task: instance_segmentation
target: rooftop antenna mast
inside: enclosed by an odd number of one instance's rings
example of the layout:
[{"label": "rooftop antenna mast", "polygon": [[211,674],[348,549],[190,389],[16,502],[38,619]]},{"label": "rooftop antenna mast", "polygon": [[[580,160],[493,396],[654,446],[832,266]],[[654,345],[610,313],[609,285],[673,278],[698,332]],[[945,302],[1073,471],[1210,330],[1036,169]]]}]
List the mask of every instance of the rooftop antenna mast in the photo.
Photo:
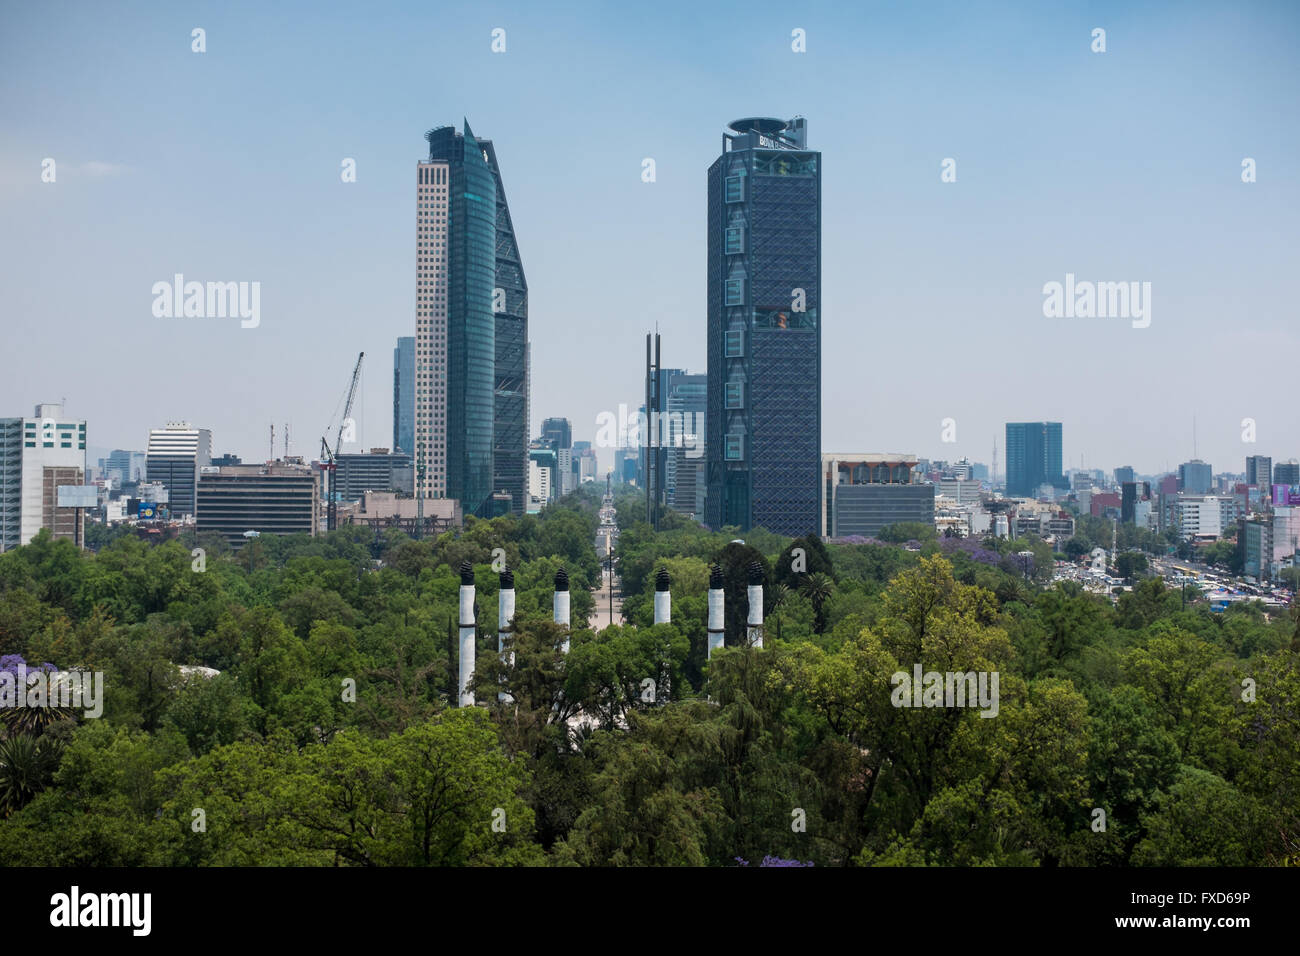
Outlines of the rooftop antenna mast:
[{"label": "rooftop antenna mast", "polygon": [[269,460],[274,460],[275,431],[273,421],[269,426],[270,430],[269,453]]}]

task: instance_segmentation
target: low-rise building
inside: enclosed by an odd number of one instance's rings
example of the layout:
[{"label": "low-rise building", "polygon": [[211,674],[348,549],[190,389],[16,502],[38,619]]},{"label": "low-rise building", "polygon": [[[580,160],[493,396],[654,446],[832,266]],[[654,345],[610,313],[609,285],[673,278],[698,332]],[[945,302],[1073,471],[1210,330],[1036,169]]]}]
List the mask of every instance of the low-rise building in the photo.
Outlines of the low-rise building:
[{"label": "low-rise building", "polygon": [[933,527],[935,515],[935,485],[914,483],[915,455],[865,453],[860,454],[823,454],[822,459],[821,509],[822,535],[830,537],[859,536],[871,537],[887,526],[904,522],[920,522]]}]

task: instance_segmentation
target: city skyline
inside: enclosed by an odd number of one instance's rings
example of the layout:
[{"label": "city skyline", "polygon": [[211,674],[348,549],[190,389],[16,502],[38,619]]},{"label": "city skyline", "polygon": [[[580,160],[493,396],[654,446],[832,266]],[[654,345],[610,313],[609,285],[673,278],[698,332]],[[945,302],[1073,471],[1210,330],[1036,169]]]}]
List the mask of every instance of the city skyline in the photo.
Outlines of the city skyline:
[{"label": "city skyline", "polygon": [[[1287,371],[1299,343],[1282,277],[1295,257],[1297,129],[1277,119],[1294,113],[1296,11],[1246,8],[1225,22],[1208,3],[1181,7],[1178,19],[1107,3],[1077,14],[941,7],[947,31],[915,33],[920,12],[875,19],[863,12],[761,10],[741,25],[721,11],[697,11],[699,35],[678,36],[674,17],[642,11],[431,14],[409,5],[376,22],[329,16],[289,27],[282,14],[236,4],[194,22],[129,12],[108,22],[79,7],[56,22],[19,7],[0,41],[7,137],[0,149],[0,198],[11,226],[0,240],[12,316],[39,334],[15,336],[0,398],[5,415],[66,398],[67,414],[88,419],[91,450],[143,449],[150,429],[179,418],[212,430],[217,451],[262,460],[270,423],[292,425],[293,453],[312,457],[357,351],[386,356],[412,315],[409,176],[414,138],[432,118],[474,116],[507,159],[514,226],[529,254],[533,393],[527,431],[535,436],[542,416],[568,416],[578,437],[594,436],[596,415],[636,401],[642,335],[658,322],[668,366],[705,367],[705,172],[729,117],[759,114],[808,117],[821,152],[859,161],[827,167],[824,278],[823,448],[905,448],[927,457],[987,461],[1006,421],[1059,420],[1066,426],[1065,463],[1162,473],[1195,456],[1237,473],[1248,455],[1300,457],[1300,423],[1291,410]],[[1043,285],[1066,278],[1152,282],[1151,323],[1043,317]],[[202,282],[261,282],[261,322],[154,317],[151,288],[179,273]],[[391,376],[383,361],[363,373],[354,450],[391,444]],[[1249,391],[1198,387],[1173,372],[1210,364],[1218,341],[1254,357]],[[788,67],[737,85],[707,38],[722,32]],[[420,31],[447,37],[447,81],[433,98],[410,80],[425,53]],[[1098,25],[1109,31],[1106,53],[1092,53],[1089,37]],[[42,76],[43,95],[29,96],[18,75]],[[154,359],[146,376],[121,374],[146,353]],[[1240,181],[1244,157],[1258,162],[1258,182]],[[191,52],[190,29],[206,29],[206,52]],[[57,181],[40,182],[44,158],[57,160]],[[792,29],[807,31],[806,53],[791,51]],[[492,29],[506,29],[506,52],[492,53]],[[1078,135],[1077,117],[1097,117],[1094,134]],[[554,147],[556,126],[582,163]],[[940,442],[944,420],[955,420],[957,442]],[[1242,442],[1243,419],[1255,421],[1257,443]],[[956,182],[941,181],[946,158],[955,158]],[[613,449],[598,449],[602,472],[613,464]],[[595,70],[610,78],[596,88],[582,80]],[[350,158],[357,181],[339,178]]]}]

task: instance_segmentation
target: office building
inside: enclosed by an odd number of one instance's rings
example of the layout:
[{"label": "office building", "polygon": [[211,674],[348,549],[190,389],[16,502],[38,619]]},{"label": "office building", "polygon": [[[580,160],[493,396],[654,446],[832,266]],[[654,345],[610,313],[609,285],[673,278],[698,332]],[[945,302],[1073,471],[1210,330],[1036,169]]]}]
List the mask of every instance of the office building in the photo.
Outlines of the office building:
[{"label": "office building", "polygon": [[35,406],[33,417],[0,419],[0,551],[27,544],[44,528],[55,537],[78,541],[78,522],[75,508],[58,507],[58,488],[65,485],[82,485],[86,483],[86,421],[66,419],[62,403],[48,403]]},{"label": "office building", "polygon": [[197,501],[196,497],[197,485],[201,469],[212,464],[212,438],[210,429],[192,427],[188,422],[170,422],[163,428],[150,430],[146,460],[146,480],[161,483],[168,491],[170,516],[175,519],[196,514]]},{"label": "office building", "polygon": [[120,449],[113,449],[105,460],[102,470],[103,478],[114,480],[116,487],[120,487],[124,484],[137,482],[145,478],[146,453]]},{"label": "office building", "polygon": [[1273,484],[1293,486],[1300,486],[1300,462],[1293,458],[1285,462],[1279,462],[1274,466],[1272,480]]},{"label": "office building", "polygon": [[1125,483],[1129,483],[1135,481],[1135,473],[1133,467],[1129,466],[1121,466],[1114,469],[1114,480],[1116,485],[1122,487]]},{"label": "office building", "polygon": [[0,418],[0,553],[18,547],[22,542],[22,480],[23,418]]},{"label": "office building", "polygon": [[1253,519],[1243,519],[1238,522],[1237,546],[1242,562],[1242,574],[1260,581],[1270,580],[1273,560],[1273,517],[1266,516]]},{"label": "office building", "polygon": [[951,499],[959,506],[979,503],[981,490],[981,482],[972,478],[940,478],[936,484],[937,488],[937,494]]},{"label": "office building", "polygon": [[393,451],[415,456],[416,338],[411,336],[397,338],[394,353],[393,388]]},{"label": "office building", "polygon": [[[665,489],[667,503],[676,510],[683,511],[677,504],[689,501],[692,505],[682,513],[703,516],[703,503],[696,507],[697,491],[702,494],[705,490],[705,483],[695,474],[696,464],[703,465],[705,458],[707,390],[707,375],[682,372],[669,377],[663,392],[666,418],[664,432],[666,453],[665,458]],[[679,496],[677,491],[679,470],[687,471],[682,480],[692,487]]]},{"label": "office building", "polygon": [[[589,442],[576,443],[573,450],[574,460],[574,467],[577,474],[578,484],[594,481],[596,477],[597,465],[597,457]],[[578,447],[583,444],[587,447]]]},{"label": "office building", "polygon": [[554,500],[557,482],[557,452],[552,447],[532,447],[529,452],[529,494],[528,513],[535,513]]},{"label": "office building", "polygon": [[517,515],[523,515],[528,502],[529,384],[528,291],[497,155],[492,141],[480,139],[478,143],[492,172],[496,189],[495,285],[493,306],[495,317],[494,340],[493,489],[496,495],[510,495],[510,511]]},{"label": "office building", "polygon": [[903,454],[828,454],[822,455],[823,477],[819,507],[820,515],[819,530],[823,537],[874,536],[884,527],[902,522],[919,522],[933,527],[935,515],[935,484],[916,482],[916,456]]},{"label": "office building", "polygon": [[450,126],[428,131],[429,159],[417,165],[416,473],[419,497],[455,497],[466,514],[476,514],[493,493],[496,371],[495,319],[497,198],[495,177],[487,156],[466,122],[463,136]]},{"label": "office building", "polygon": [[1300,561],[1296,561],[1300,553],[1300,506],[1275,506],[1273,512],[1272,539],[1273,550],[1272,555],[1274,575],[1283,567],[1296,566]]},{"label": "office building", "polygon": [[244,465],[209,468],[199,476],[197,492],[198,507],[196,525],[199,532],[218,532],[234,547],[240,548],[247,540],[246,532],[252,531],[261,534],[316,534],[321,516],[319,489],[316,473],[310,467],[272,463],[263,465]]},{"label": "office building", "polygon": [[1180,465],[1178,471],[1178,487],[1181,492],[1191,495],[1209,495],[1213,490],[1212,465],[1198,459],[1194,459]]},{"label": "office building", "polygon": [[556,449],[557,464],[556,481],[553,487],[553,499],[561,498],[573,492],[577,486],[577,473],[575,469],[575,459],[572,447]]},{"label": "office building", "polygon": [[1173,501],[1173,520],[1182,539],[1211,539],[1219,537],[1226,526],[1237,517],[1233,498],[1210,495],[1193,495],[1179,493]]},{"label": "office building", "polygon": [[541,440],[550,447],[556,450],[573,447],[572,430],[571,422],[566,418],[548,418],[543,420],[541,430]]},{"label": "office building", "polygon": [[783,535],[814,533],[822,526],[821,503],[821,153],[807,149],[807,121],[751,118],[734,121],[722,137],[722,153],[708,170],[707,263],[707,404],[705,448],[707,476],[706,523],[711,527],[764,528]]},{"label": "office building", "polygon": [[413,457],[404,453],[394,453],[385,448],[373,448],[367,453],[341,454],[336,456],[336,485],[342,502],[360,501],[366,491],[384,492],[389,491],[413,495]]},{"label": "office building", "polygon": [[1005,424],[1006,493],[1008,497],[1032,498],[1037,496],[1045,484],[1059,489],[1067,486],[1063,471],[1063,430],[1060,422],[1022,422]]},{"label": "office building", "polygon": [[1121,520],[1125,523],[1136,523],[1137,505],[1138,501],[1147,501],[1151,498],[1150,485],[1146,482],[1129,481],[1121,484]]},{"label": "office building", "polygon": [[465,515],[496,513],[508,495],[510,510],[522,515],[527,495],[528,352],[527,333],[527,288],[493,143],[476,139],[467,121],[462,134],[447,125],[428,132],[429,156],[417,168],[417,213],[416,455],[419,495],[457,498]]},{"label": "office building", "polygon": [[1272,460],[1270,456],[1246,456],[1245,484],[1252,486],[1268,488],[1272,483]]}]

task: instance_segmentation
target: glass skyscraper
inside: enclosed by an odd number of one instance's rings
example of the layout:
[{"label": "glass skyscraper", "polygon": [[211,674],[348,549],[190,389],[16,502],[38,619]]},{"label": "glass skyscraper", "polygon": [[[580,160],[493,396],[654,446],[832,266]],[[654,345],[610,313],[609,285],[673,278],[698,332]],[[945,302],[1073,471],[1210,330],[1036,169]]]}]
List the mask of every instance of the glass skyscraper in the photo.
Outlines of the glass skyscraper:
[{"label": "glass skyscraper", "polygon": [[1006,494],[1011,497],[1035,497],[1039,488],[1045,484],[1064,488],[1062,426],[1059,422],[1006,423]]},{"label": "glass skyscraper", "polygon": [[735,121],[723,135],[722,153],[708,171],[708,346],[706,432],[706,523],[711,526],[763,527],[780,534],[796,536],[819,531],[820,401],[821,153],[807,149],[805,119],[748,118]]},{"label": "glass skyscraper", "polygon": [[414,434],[415,398],[415,337],[398,337],[394,351],[394,374],[393,443],[392,450],[414,456],[415,448]]},{"label": "glass skyscraper", "polygon": [[416,494],[459,499],[464,514],[478,513],[493,493],[493,447],[496,344],[493,302],[496,285],[497,183],[486,151],[476,140],[466,120],[463,135],[450,126],[428,131],[429,159],[419,167],[418,259],[417,282],[421,299],[417,302]]},{"label": "glass skyscraper", "polygon": [[493,449],[493,491],[510,493],[512,513],[522,516],[528,503],[529,383],[528,290],[495,150],[491,140],[479,140],[493,174],[496,187],[496,280],[494,292],[495,331],[494,426]]}]

